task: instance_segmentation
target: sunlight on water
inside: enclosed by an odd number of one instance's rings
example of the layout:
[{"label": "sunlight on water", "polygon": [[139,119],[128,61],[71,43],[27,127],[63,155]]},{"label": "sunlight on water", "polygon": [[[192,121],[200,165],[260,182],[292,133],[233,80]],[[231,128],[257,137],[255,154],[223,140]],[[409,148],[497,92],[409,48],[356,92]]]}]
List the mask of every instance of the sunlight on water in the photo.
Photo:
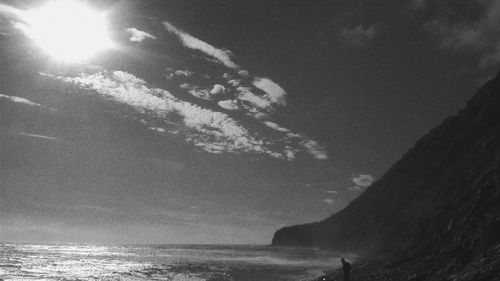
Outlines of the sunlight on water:
[{"label": "sunlight on water", "polygon": [[231,280],[235,281],[252,280],[311,280],[338,265],[338,253],[308,249],[291,249],[249,246],[110,246],[78,245],[42,245],[20,244],[5,244],[0,246],[0,278],[6,280],[169,280],[178,281],[189,280],[200,281]]}]

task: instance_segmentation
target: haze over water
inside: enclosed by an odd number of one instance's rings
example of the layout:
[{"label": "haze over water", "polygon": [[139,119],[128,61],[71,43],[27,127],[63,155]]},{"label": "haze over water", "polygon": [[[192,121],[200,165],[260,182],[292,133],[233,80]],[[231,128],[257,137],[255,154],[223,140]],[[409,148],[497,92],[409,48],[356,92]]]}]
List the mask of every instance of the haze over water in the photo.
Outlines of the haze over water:
[{"label": "haze over water", "polygon": [[281,248],[262,246],[186,245],[147,245],[107,246],[72,244],[2,244],[0,250],[0,278],[7,280],[208,280],[229,280],[233,281],[254,280],[311,280],[338,266],[338,253],[315,249],[293,248]]}]

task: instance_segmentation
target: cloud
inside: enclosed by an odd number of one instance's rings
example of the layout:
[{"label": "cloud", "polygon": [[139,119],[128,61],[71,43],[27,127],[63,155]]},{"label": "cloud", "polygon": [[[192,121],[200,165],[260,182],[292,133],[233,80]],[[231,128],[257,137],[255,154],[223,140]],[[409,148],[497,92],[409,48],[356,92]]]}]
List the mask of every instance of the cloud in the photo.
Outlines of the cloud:
[{"label": "cloud", "polygon": [[[161,133],[179,134],[184,137],[186,141],[201,149],[213,153],[231,152],[235,153],[246,152],[250,153],[267,154],[273,157],[290,161],[296,158],[297,153],[303,153],[311,155],[316,159],[328,159],[327,153],[321,145],[302,134],[292,132],[271,121],[267,121],[267,126],[275,127],[281,135],[264,136],[250,131],[237,121],[225,113],[216,111],[182,100],[163,89],[149,87],[145,81],[129,73],[121,71],[102,71],[92,74],[82,74],[76,77],[63,77],[46,74],[41,75],[75,85],[80,88],[88,90],[88,94],[97,94],[114,101],[131,107],[138,113],[143,115],[141,122],[146,128]],[[220,107],[230,110],[240,109],[240,100],[226,100],[217,102]],[[185,88],[192,87],[186,83]],[[166,126],[161,126],[162,122]]]},{"label": "cloud", "polygon": [[[280,85],[268,78],[256,77],[248,77],[244,79],[234,79],[232,75],[224,73],[223,77],[228,85],[228,88],[224,87],[224,93],[233,96],[233,99],[238,101],[238,109],[246,112],[247,115],[259,120],[269,119],[273,113],[287,105],[286,99],[287,93]],[[221,89],[224,86],[220,85]],[[235,108],[232,105],[231,108]]]},{"label": "cloud", "polygon": [[[208,89],[201,89],[197,87],[190,86],[189,90],[188,91],[191,95],[201,99],[208,100],[212,100],[212,95]],[[184,83],[183,85],[185,85]],[[182,85],[181,86],[182,88]]]},{"label": "cloud", "polygon": [[[222,152],[242,152],[265,153],[269,150],[265,148],[265,141],[254,136],[236,121],[223,113],[213,111],[185,101],[180,100],[167,91],[159,88],[149,88],[144,80],[126,72],[116,71],[112,72],[100,72],[93,74],[83,74],[79,77],[51,77],[98,93],[117,102],[131,106],[138,112],[147,115],[151,118],[163,120],[167,125],[175,121],[169,120],[172,115],[178,115],[182,120],[183,132],[187,141],[204,150],[215,153]],[[159,126],[149,126],[154,127],[157,131]]]},{"label": "cloud", "polygon": [[[295,133],[290,130],[270,121],[263,121],[262,123],[268,127],[274,130],[285,134],[282,138],[286,142],[291,143],[295,143],[303,148],[305,152],[312,156],[314,159],[321,160],[326,160],[329,158],[326,149],[317,142],[308,138],[308,137],[302,134]],[[285,150],[286,155],[290,159],[294,159],[296,154],[299,150],[293,148],[288,145]]]},{"label": "cloud", "polygon": [[159,127],[152,127],[154,126],[148,128],[150,129],[157,132],[162,133],[166,132],[166,129]]},{"label": "cloud", "polygon": [[210,89],[203,89],[197,86],[194,86],[187,83],[182,84],[178,86],[183,89],[188,90],[188,93],[195,97],[206,100],[212,100],[217,96],[225,93],[226,90],[224,86],[217,84],[216,84]]},{"label": "cloud", "polygon": [[21,18],[23,14],[23,11],[21,10],[5,4],[1,4],[0,2],[0,14],[4,15],[5,17],[9,17],[9,18],[13,17],[17,18]]},{"label": "cloud", "polygon": [[146,39],[157,39],[156,37],[151,34],[144,31],[139,30],[135,28],[131,27],[132,28],[126,28],[126,32],[128,32],[129,33],[131,37],[129,39],[130,41],[135,42],[141,42]]},{"label": "cloud", "polygon": [[424,11],[427,7],[427,0],[409,0],[409,9],[412,11],[416,12],[420,11]]},{"label": "cloud", "polygon": [[273,108],[272,103],[269,99],[264,96],[259,95],[253,92],[253,89],[249,87],[239,87],[236,89],[238,93],[237,95],[237,99],[243,102],[244,106],[253,116],[258,118],[263,116]]},{"label": "cloud", "polygon": [[[292,148],[288,146],[284,151],[286,159],[290,161],[295,159],[296,155],[296,153],[299,151],[296,149],[292,149]],[[327,159],[327,157],[325,158],[321,158],[322,160]]]},{"label": "cloud", "polygon": [[215,84],[210,91],[210,94],[215,95],[224,94],[226,90],[227,89],[223,86],[219,84]]},{"label": "cloud", "polygon": [[2,4],[0,4],[0,36],[7,35],[11,34],[10,26],[4,22],[3,23],[2,16],[6,16],[7,12],[6,14],[2,9]]},{"label": "cloud", "polygon": [[[11,96],[2,94],[0,94],[0,99],[6,99],[12,102],[16,103],[25,104],[30,106],[41,107],[47,108],[46,106],[36,103],[24,98],[15,96]],[[55,110],[56,109],[48,108],[51,110]]]},{"label": "cloud", "polygon": [[[287,93],[280,85],[269,78],[263,77],[252,77],[249,71],[242,69],[231,60],[231,51],[217,48],[190,35],[167,22],[163,22],[164,27],[179,38],[183,45],[189,48],[203,52],[234,71],[230,73],[224,73],[221,78],[228,83],[227,87],[215,82],[211,88],[203,87],[184,82],[178,86],[193,96],[204,100],[216,102],[220,108],[231,111],[239,111],[273,129],[280,134],[263,137],[256,132],[252,133],[234,119],[224,113],[213,111],[179,99],[166,90],[148,87],[145,81],[125,72],[117,71],[110,73],[106,71],[91,75],[83,74],[79,77],[59,77],[61,80],[81,86],[98,92],[119,102],[133,106],[140,114],[151,114],[164,119],[168,115],[177,114],[183,118],[185,124],[176,124],[175,130],[166,130],[170,133],[179,133],[180,128],[188,126],[192,131],[183,131],[188,142],[213,153],[250,151],[258,153],[266,153],[274,157],[291,161],[295,159],[299,153],[304,153],[322,161],[328,159],[328,154],[325,148],[316,141],[309,138],[303,134],[293,132],[272,121],[273,115],[280,109],[287,105],[286,99]],[[187,70],[175,70],[171,68],[166,68],[165,79],[184,78],[189,78],[196,74]],[[159,126],[154,124],[142,124],[153,130],[158,131]],[[219,122],[218,118],[228,122]]]},{"label": "cloud", "polygon": [[232,80],[228,80],[227,82],[230,86],[235,87],[239,87],[241,85],[242,81],[241,79],[230,79]]},{"label": "cloud", "polygon": [[250,75],[249,71],[247,70],[240,70],[239,69],[238,74],[244,77],[249,77]]},{"label": "cloud", "polygon": [[175,78],[183,77],[184,78],[189,78],[193,76],[194,74],[192,71],[188,70],[179,70],[181,69],[175,70],[173,69],[169,67],[165,69],[165,72],[164,77],[169,80]]},{"label": "cloud", "polygon": [[306,149],[307,153],[311,155],[314,158],[318,160],[324,160],[328,159],[328,154],[325,148],[322,146],[317,142],[313,140],[308,139],[304,136],[299,136],[304,139],[301,144]]},{"label": "cloud", "polygon": [[267,99],[274,104],[278,104],[284,106],[286,105],[286,101],[285,98],[286,94],[285,90],[278,85],[278,84],[267,78],[264,78],[256,77],[253,82],[253,85],[258,88],[265,92],[266,92],[266,99]]},{"label": "cloud", "polygon": [[335,200],[330,198],[326,198],[321,201],[327,204],[332,205],[335,203]]},{"label": "cloud", "polygon": [[375,25],[372,25],[366,28],[361,24],[360,24],[355,27],[351,28],[344,28],[341,33],[341,35],[345,42],[353,46],[359,46],[357,47],[365,46],[375,38],[378,32],[375,27]]},{"label": "cloud", "polygon": [[357,187],[365,188],[371,185],[374,181],[375,180],[374,177],[368,174],[354,174],[351,181],[357,185]]},{"label": "cloud", "polygon": [[284,128],[273,122],[269,121],[264,121],[263,124],[264,124],[270,128],[271,128],[277,131],[284,132],[290,132],[290,130],[286,128]]},{"label": "cloud", "polygon": [[238,110],[242,108],[238,105],[238,101],[236,100],[225,100],[223,101],[219,101],[218,104],[221,108],[223,108],[227,110]]},{"label": "cloud", "polygon": [[456,21],[455,15],[463,12],[451,5],[447,5],[446,8],[435,12],[438,16],[433,19],[428,21],[424,26],[425,30],[439,38],[441,42],[441,46],[446,49],[462,52],[472,52],[480,54],[479,66],[484,67],[500,63],[500,1],[496,0],[474,0],[470,3],[477,6],[481,12],[477,15],[476,19]]},{"label": "cloud", "polygon": [[338,194],[339,192],[335,190],[327,190],[324,192],[331,194]]},{"label": "cloud", "polygon": [[[267,79],[265,80],[270,82],[263,82],[263,84],[258,84],[260,87],[265,88],[268,92],[261,93],[258,88],[256,88],[249,86],[240,86],[236,88],[236,97],[241,103],[242,107],[247,110],[247,115],[251,116],[257,119],[269,118],[269,115],[285,105],[286,105],[285,97],[286,93],[280,91],[281,87],[276,84],[270,80]],[[274,88],[272,84],[276,85],[279,88]]]},{"label": "cloud", "polygon": [[184,83],[179,86],[179,87],[188,91],[188,93],[197,98],[203,99],[206,100],[211,100],[212,98],[212,96],[209,90],[205,89],[200,89],[199,87],[190,85],[186,83]]},{"label": "cloud", "polygon": [[227,67],[236,70],[241,68],[231,60],[231,53],[227,50],[220,49],[213,46],[180,30],[171,24],[163,20],[164,27],[170,32],[174,34],[179,38],[183,45],[189,48],[198,50],[214,58]]},{"label": "cloud", "polygon": [[32,134],[21,132],[16,132],[13,134],[16,134],[24,136],[36,138],[48,140],[59,140],[58,138],[47,136],[36,134]]},{"label": "cloud", "polygon": [[194,73],[188,70],[177,70],[173,72],[175,73],[174,74],[178,76],[180,76],[191,77],[193,74]]},{"label": "cloud", "polygon": [[[287,93],[280,85],[269,78],[261,77],[252,77],[249,71],[242,69],[231,60],[232,53],[230,50],[217,48],[179,29],[164,20],[163,25],[168,31],[176,35],[187,48],[198,50],[206,54],[234,71],[233,73],[225,73],[221,76],[228,83],[228,88],[216,83],[212,89],[204,89],[200,86],[184,84],[180,85],[185,89],[188,89],[189,93],[194,96],[202,99],[209,100],[213,99],[215,94],[228,94],[228,100],[234,100],[231,102],[223,102],[218,105],[229,110],[237,110],[246,111],[246,115],[261,120],[267,118],[278,109],[287,105],[286,98]],[[167,69],[166,79],[171,79],[180,74],[171,69]],[[192,74],[191,72],[188,77]]]},{"label": "cloud", "polygon": [[355,185],[357,186],[352,186],[348,188],[350,190],[355,192],[359,192],[363,190],[365,188],[360,186],[359,186]]}]

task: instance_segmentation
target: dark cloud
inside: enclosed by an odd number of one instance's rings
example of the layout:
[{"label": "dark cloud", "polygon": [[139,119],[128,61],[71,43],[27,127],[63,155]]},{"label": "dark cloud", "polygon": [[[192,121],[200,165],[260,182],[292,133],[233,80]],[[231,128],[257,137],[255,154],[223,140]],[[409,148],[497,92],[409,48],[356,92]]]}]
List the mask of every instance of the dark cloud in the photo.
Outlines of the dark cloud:
[{"label": "dark cloud", "polygon": [[344,28],[341,33],[343,40],[347,43],[353,46],[364,46],[374,40],[378,33],[378,31],[375,26],[376,25],[372,25],[365,27],[361,24],[360,24],[352,28]]},{"label": "dark cloud", "polygon": [[467,7],[448,5],[441,9],[437,9],[435,18],[428,21],[424,26],[427,31],[439,38],[442,47],[451,50],[461,52],[472,52],[480,55],[479,67],[484,67],[500,63],[500,0],[494,0],[481,1],[477,0],[471,0],[469,5],[474,5],[479,11],[477,14],[466,17],[461,17],[457,18],[457,14],[461,14],[468,13]]},{"label": "dark cloud", "polygon": [[423,11],[426,9],[427,5],[427,0],[410,0],[409,3],[409,7],[411,10],[416,12]]}]

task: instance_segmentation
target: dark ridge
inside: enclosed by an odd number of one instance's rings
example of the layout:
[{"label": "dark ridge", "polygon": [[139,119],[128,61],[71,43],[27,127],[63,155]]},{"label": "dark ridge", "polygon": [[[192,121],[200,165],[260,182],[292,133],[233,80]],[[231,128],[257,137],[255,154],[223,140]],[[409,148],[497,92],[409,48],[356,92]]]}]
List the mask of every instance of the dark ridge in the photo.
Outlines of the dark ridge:
[{"label": "dark ridge", "polygon": [[439,264],[453,264],[454,271],[462,270],[477,261],[477,259],[500,244],[500,72],[495,78],[485,84],[468,102],[465,108],[455,116],[450,117],[423,137],[383,176],[347,207],[323,221],[279,229],[273,237],[272,245],[287,246],[309,246],[356,252],[366,255],[377,254],[404,255],[408,257],[421,257]]}]

